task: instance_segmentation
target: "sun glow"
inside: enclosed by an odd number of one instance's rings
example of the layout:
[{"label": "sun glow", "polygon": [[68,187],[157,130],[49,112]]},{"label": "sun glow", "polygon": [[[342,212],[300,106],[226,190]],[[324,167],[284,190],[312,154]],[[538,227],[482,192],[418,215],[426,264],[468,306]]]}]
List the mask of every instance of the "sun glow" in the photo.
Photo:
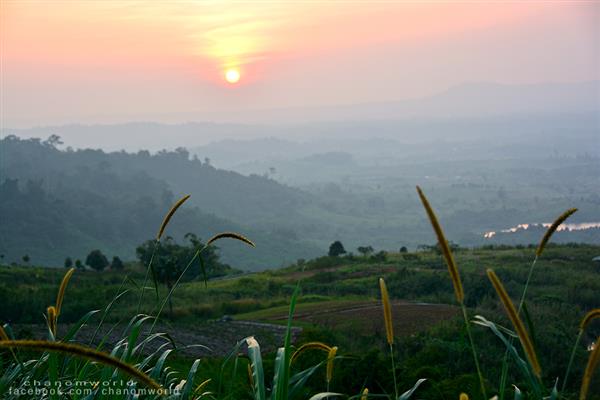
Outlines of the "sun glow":
[{"label": "sun glow", "polygon": [[237,83],[240,79],[240,72],[236,69],[227,69],[225,73],[225,78],[228,83],[233,84]]}]

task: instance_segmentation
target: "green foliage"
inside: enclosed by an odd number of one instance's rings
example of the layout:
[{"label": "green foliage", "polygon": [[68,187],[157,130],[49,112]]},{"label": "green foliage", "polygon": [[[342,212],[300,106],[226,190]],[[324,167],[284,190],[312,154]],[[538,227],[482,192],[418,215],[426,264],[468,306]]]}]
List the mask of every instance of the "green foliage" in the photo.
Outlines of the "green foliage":
[{"label": "green foliage", "polygon": [[101,271],[105,269],[109,264],[108,260],[104,254],[100,250],[96,249],[97,250],[93,250],[87,255],[85,263],[93,269],[97,271]]},{"label": "green foliage", "polygon": [[124,269],[124,265],[120,258],[118,256],[114,256],[110,264],[110,268],[119,271],[117,270],[122,270]]},{"label": "green foliage", "polygon": [[[305,316],[334,308],[333,304],[347,304],[346,309],[352,308],[352,302],[362,302],[377,297],[376,277],[384,276],[392,297],[422,302],[453,303],[452,288],[446,271],[439,268],[440,256],[432,253],[418,253],[418,258],[406,260],[400,253],[388,254],[386,263],[381,263],[367,258],[325,257],[285,269],[209,282],[207,289],[201,281],[191,280],[181,285],[173,294],[175,327],[195,326],[205,320],[228,314],[236,318],[282,323],[287,315],[287,304],[299,276],[302,280],[302,293],[299,299],[296,324],[306,327],[298,343],[315,340],[338,345],[344,359],[336,364],[331,390],[355,395],[367,386],[371,393],[392,393],[390,360],[383,356],[385,337],[383,331],[374,330],[369,320],[381,318],[379,309],[372,315],[345,325],[333,320],[329,325],[317,321],[308,324]],[[553,382],[553,378],[564,374],[579,320],[585,311],[598,306],[597,299],[584,293],[600,291],[599,269],[589,260],[598,254],[598,246],[549,246],[538,264],[529,292],[527,306],[545,376],[544,382]],[[454,319],[430,329],[397,337],[396,350],[398,386],[401,392],[410,389],[418,379],[427,378],[416,394],[417,398],[437,399],[454,398],[463,391],[475,398],[478,388],[464,328]],[[500,326],[509,326],[498,304],[492,288],[481,275],[485,266],[500,266],[497,270],[509,293],[516,298],[523,288],[531,255],[535,249],[505,247],[501,249],[482,249],[464,250],[456,254],[465,287],[465,301],[473,311]],[[3,319],[18,322],[39,322],[39,313],[54,301],[64,269],[46,269],[27,267],[0,268],[0,301]],[[101,274],[78,270],[69,286],[60,321],[75,322],[88,311],[113,300],[123,282],[123,272],[105,271]],[[480,359],[489,390],[493,392],[501,372],[499,359],[506,346],[487,328],[473,326],[474,340],[481,350]],[[566,391],[569,395],[576,392],[587,357],[585,345],[600,333],[598,324],[593,324],[576,350],[572,372]],[[229,364],[224,392],[237,399],[251,398],[244,359],[239,359],[236,381],[230,381],[234,363]],[[125,286],[131,291],[122,296],[105,321],[115,321],[135,315],[137,286],[132,283]],[[304,383],[301,399],[325,390],[323,365]],[[207,390],[217,391],[219,360],[206,361],[198,369],[199,381],[213,378]],[[530,389],[526,379],[515,366],[509,370],[508,382],[517,385],[526,397]],[[262,352],[267,393],[272,384],[275,354]],[[290,376],[314,366],[324,360],[308,356],[294,366]],[[144,271],[141,266],[128,266],[126,272],[140,286]],[[415,324],[414,320],[406,320],[396,327],[400,333],[405,325]],[[185,372],[190,368],[191,360],[185,360]],[[596,379],[592,382],[596,391],[600,382]],[[19,328],[17,333],[27,335],[26,330]],[[512,396],[512,387],[507,387],[507,395]],[[165,299],[166,291],[160,290],[160,297]],[[152,313],[150,305],[142,311]]]},{"label": "green foliage", "polygon": [[340,241],[336,241],[331,244],[329,248],[328,255],[331,257],[337,257],[341,255],[346,253],[346,251],[343,245]]},{"label": "green foliage", "polygon": [[[168,237],[158,243],[156,240],[149,240],[137,247],[136,252],[139,260],[142,265],[148,265],[154,252],[153,266],[156,272],[158,281],[170,288],[175,281],[181,274],[195,254],[199,249],[204,248],[204,243],[194,234],[188,233],[186,236],[187,244],[177,244],[173,238]],[[241,272],[233,269],[229,266],[220,262],[216,246],[208,246],[203,251],[201,255],[208,279]],[[187,269],[183,277],[183,281],[193,280],[201,274],[201,268],[200,261],[197,261]]]},{"label": "green foliage", "polygon": [[372,246],[359,246],[357,249],[357,251],[365,257],[374,252],[374,250]]}]

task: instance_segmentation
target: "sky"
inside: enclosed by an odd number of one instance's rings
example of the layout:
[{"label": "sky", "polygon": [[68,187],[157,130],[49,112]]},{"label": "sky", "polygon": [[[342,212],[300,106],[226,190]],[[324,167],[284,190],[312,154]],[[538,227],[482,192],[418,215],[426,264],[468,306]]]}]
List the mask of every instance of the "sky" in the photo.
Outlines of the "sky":
[{"label": "sky", "polygon": [[[509,84],[552,82],[575,82],[600,79],[600,1],[467,1],[463,2],[405,1],[151,1],[20,1],[0,0],[0,116],[4,127],[24,127],[72,123],[106,123],[143,120],[174,122],[183,119],[209,119],[212,114],[225,118],[243,110],[367,103],[425,97],[467,82],[491,82]],[[240,77],[234,84],[226,81],[227,74]]]}]

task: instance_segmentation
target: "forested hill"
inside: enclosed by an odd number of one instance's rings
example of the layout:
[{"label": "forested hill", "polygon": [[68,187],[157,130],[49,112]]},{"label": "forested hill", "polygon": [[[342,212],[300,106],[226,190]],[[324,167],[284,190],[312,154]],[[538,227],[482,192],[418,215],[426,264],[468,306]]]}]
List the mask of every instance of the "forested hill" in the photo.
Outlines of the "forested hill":
[{"label": "forested hill", "polygon": [[34,264],[61,265],[66,256],[81,258],[92,249],[98,248],[110,255],[118,255],[126,259],[133,259],[136,246],[153,237],[165,213],[174,201],[183,194],[192,194],[192,200],[177,213],[170,225],[168,234],[179,240],[188,231],[204,238],[222,230],[234,230],[246,234],[257,243],[257,249],[248,249],[237,243],[223,244],[222,255],[224,261],[237,268],[256,269],[275,267],[300,258],[318,255],[322,250],[295,237],[269,227],[269,222],[284,217],[292,217],[299,202],[311,200],[310,195],[261,176],[246,176],[214,168],[209,162],[190,157],[186,150],[164,151],[152,155],[144,150],[134,154],[123,152],[106,153],[100,150],[57,150],[58,138],[21,140],[13,135],[0,140],[0,252],[8,263],[28,254]]}]

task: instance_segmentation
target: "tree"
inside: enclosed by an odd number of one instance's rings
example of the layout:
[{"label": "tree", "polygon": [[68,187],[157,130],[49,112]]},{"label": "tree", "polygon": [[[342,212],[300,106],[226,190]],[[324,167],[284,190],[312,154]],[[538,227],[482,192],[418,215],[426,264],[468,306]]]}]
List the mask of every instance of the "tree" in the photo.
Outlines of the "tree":
[{"label": "tree", "polygon": [[22,257],[22,261],[26,264],[28,264],[30,260],[30,258],[27,254]]},{"label": "tree", "polygon": [[93,269],[99,271],[101,271],[106,268],[109,264],[108,260],[100,250],[96,249],[91,251],[88,255],[86,259],[85,263]]},{"label": "tree", "polygon": [[328,255],[331,257],[336,257],[340,255],[345,254],[346,252],[343,245],[340,241],[335,241],[330,245]]},{"label": "tree", "polygon": [[383,250],[373,255],[371,258],[373,261],[382,262],[388,261],[387,260],[387,252]]},{"label": "tree", "polygon": [[75,267],[78,269],[83,269],[84,267],[84,266],[80,259],[77,259],[75,262]]},{"label": "tree", "polygon": [[48,147],[55,148],[59,145],[62,145],[63,143],[60,136],[59,136],[55,134],[51,134],[42,144]]},{"label": "tree", "polygon": [[[170,236],[157,243],[156,240],[149,240],[145,242],[136,249],[136,253],[140,262],[145,266],[149,265],[151,258],[156,280],[160,283],[166,285],[168,290],[170,291],[198,249],[204,248],[204,244],[196,235],[189,233],[185,235],[188,243],[184,245],[177,244]],[[230,266],[219,262],[218,254],[216,253],[217,247],[211,246],[204,249],[201,255],[202,260],[196,259],[194,264],[190,265],[181,280],[187,281],[192,280],[201,274],[207,278],[226,275],[234,271]],[[172,306],[172,300],[169,296],[169,306],[171,315],[173,315]]]},{"label": "tree", "polygon": [[407,253],[407,251],[408,251],[406,246],[402,246],[400,249],[400,253]]},{"label": "tree", "polygon": [[111,263],[111,269],[116,270],[122,270],[124,269],[124,265],[122,261],[118,256],[114,256]]},{"label": "tree", "polygon": [[372,246],[359,246],[357,249],[357,251],[363,255],[365,257],[374,252],[374,250]]},{"label": "tree", "polygon": [[73,262],[71,258],[69,257],[67,257],[64,262],[64,267],[68,269],[72,267],[73,266]]}]

